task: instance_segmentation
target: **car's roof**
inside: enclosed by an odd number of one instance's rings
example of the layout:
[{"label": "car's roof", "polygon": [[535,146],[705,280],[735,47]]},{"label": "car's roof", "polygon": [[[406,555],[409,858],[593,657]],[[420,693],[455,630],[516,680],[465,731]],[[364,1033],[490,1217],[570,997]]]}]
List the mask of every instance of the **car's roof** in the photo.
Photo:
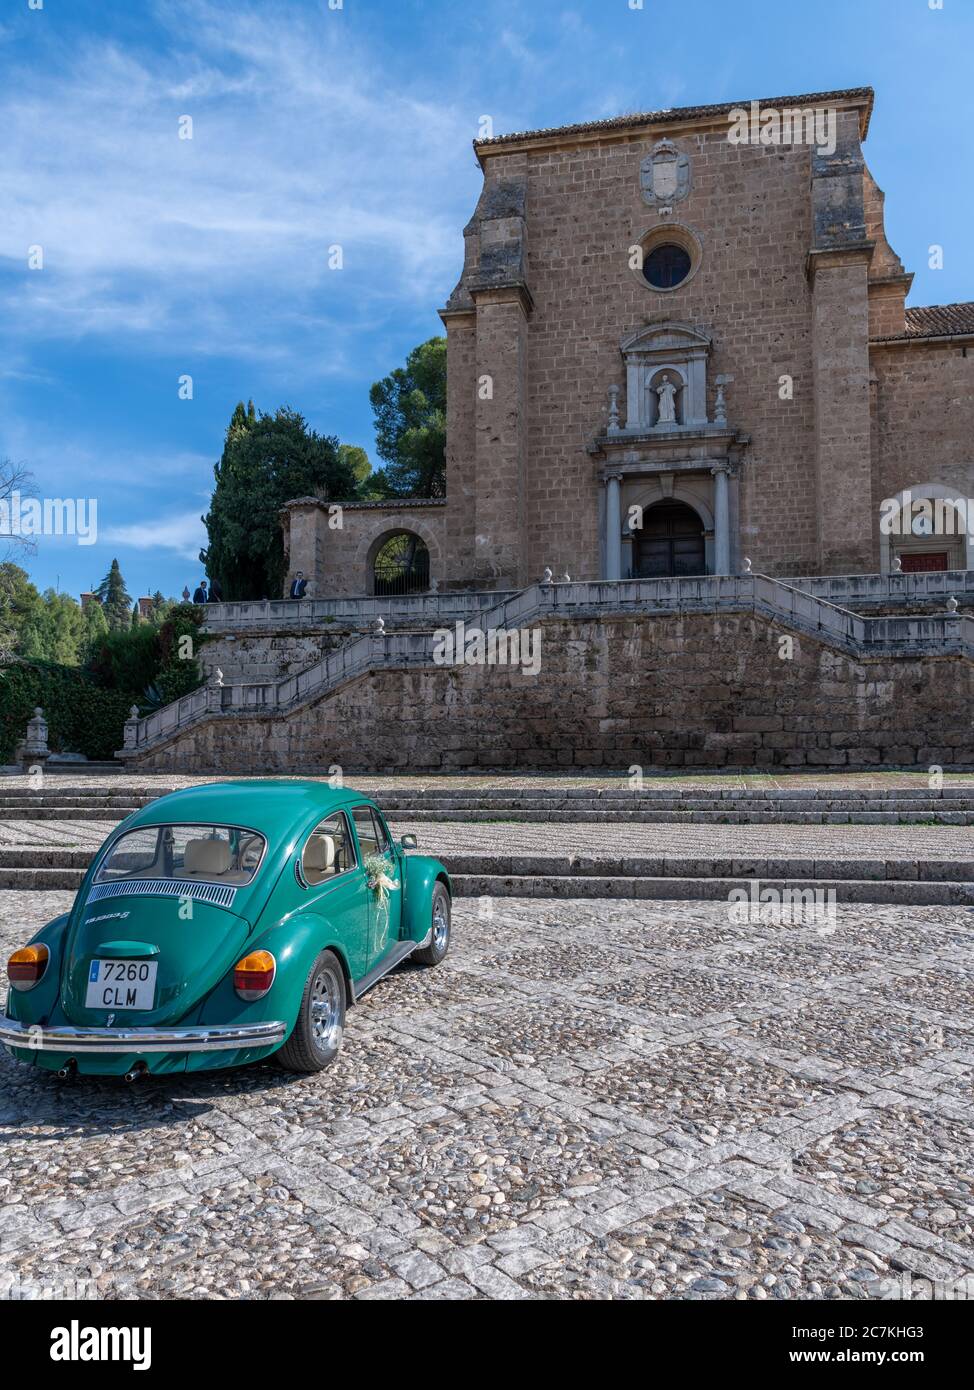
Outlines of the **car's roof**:
[{"label": "car's roof", "polygon": [[371,798],[348,787],[336,788],[323,781],[280,779],[251,779],[232,782],[217,782],[188,787],[162,796],[136,812],[128,821],[131,826],[195,821],[245,826],[276,837],[294,830],[315,815],[326,816],[332,809]]}]

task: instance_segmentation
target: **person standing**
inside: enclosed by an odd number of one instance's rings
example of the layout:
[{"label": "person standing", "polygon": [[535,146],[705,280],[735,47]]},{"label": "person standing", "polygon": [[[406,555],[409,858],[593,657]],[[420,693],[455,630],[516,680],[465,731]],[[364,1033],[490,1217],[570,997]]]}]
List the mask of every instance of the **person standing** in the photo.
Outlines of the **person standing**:
[{"label": "person standing", "polygon": [[289,596],[292,599],[302,599],[305,595],[307,587],[307,581],[304,577],[302,571],[297,571],[290,587]]},{"label": "person standing", "polygon": [[203,578],[193,595],[193,603],[196,605],[205,605],[208,601],[206,585],[206,579]]}]

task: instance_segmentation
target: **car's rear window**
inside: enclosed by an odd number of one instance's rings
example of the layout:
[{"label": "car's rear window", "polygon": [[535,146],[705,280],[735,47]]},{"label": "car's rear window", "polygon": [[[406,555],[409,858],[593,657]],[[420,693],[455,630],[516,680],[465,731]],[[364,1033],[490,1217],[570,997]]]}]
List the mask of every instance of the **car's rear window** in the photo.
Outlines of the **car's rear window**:
[{"label": "car's rear window", "polygon": [[175,879],[226,884],[238,886],[247,884],[252,880],[264,853],[266,841],[260,833],[245,828],[208,824],[172,824],[134,829],[120,836],[98,869],[95,880],[99,883],[131,879]]}]

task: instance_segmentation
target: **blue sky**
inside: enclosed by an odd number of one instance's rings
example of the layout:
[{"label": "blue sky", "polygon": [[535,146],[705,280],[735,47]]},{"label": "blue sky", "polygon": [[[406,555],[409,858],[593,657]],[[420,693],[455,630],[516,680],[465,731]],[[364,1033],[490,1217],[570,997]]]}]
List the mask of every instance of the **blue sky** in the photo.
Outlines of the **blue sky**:
[{"label": "blue sky", "polygon": [[[974,299],[970,122],[974,3],[964,0],[817,0],[815,5],[737,1],[591,0],[345,0],[337,11],[325,0],[42,0],[3,0],[0,15],[0,453],[31,470],[40,495],[97,498],[98,544],[46,537],[25,564],[38,584],[77,593],[99,579],[117,554],[132,595],[195,585],[212,469],[233,404],[250,396],[262,410],[290,403],[317,429],[373,450],[368,386],[441,326],[436,313],[458,276],[463,230],[481,181],[470,143],[484,114],[498,133],[664,107],[872,84],[877,100],[866,156],[887,197],[887,230],[895,250],[916,275],[911,304]],[[927,269],[929,245],[945,247],[944,269]],[[28,247],[43,246],[44,269],[27,269]],[[328,248],[342,245],[344,269],[328,269]],[[178,399],[179,377],[193,377],[193,400]],[[177,138],[183,115],[193,118],[193,140]]]}]

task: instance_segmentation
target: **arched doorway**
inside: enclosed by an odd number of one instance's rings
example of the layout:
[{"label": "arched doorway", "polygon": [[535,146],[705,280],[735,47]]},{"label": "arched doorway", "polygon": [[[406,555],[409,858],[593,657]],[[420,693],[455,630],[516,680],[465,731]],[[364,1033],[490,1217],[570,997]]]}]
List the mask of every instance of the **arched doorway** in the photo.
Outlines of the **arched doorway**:
[{"label": "arched doorway", "polygon": [[372,575],[372,593],[376,596],[393,596],[428,591],[430,583],[430,558],[428,549],[422,538],[412,532],[400,531],[387,536],[380,545],[374,556]]},{"label": "arched doorway", "polygon": [[636,578],[655,578],[702,575],[706,573],[704,524],[698,513],[688,504],[674,500],[666,500],[655,504],[644,511],[642,528],[634,531],[633,572]]}]

